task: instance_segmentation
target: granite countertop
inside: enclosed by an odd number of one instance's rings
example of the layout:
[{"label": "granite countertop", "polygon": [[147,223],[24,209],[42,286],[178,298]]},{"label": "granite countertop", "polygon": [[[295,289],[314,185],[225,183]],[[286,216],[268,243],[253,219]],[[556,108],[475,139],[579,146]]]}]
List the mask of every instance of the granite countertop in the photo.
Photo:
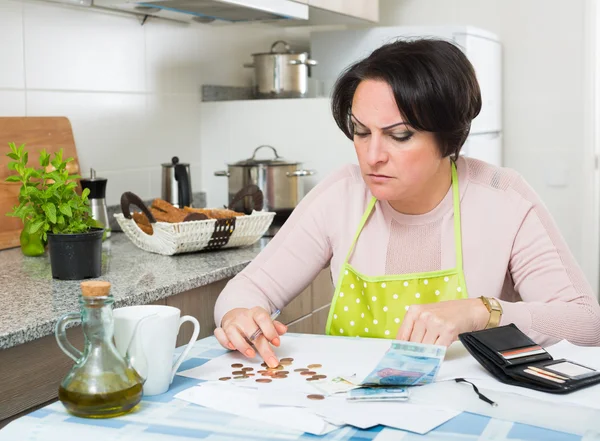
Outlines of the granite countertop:
[{"label": "granite countertop", "polygon": [[[143,251],[131,243],[123,233],[114,233],[103,245],[102,275],[100,279],[109,281],[112,285],[111,292],[115,300],[115,307],[146,304],[233,276],[241,271],[269,242],[264,238],[250,247],[168,256],[164,256]],[[0,252],[0,350],[5,349],[52,334],[58,318],[69,312],[79,311],[80,281],[61,281],[52,279],[48,255],[37,257],[23,257],[20,248]]]}]

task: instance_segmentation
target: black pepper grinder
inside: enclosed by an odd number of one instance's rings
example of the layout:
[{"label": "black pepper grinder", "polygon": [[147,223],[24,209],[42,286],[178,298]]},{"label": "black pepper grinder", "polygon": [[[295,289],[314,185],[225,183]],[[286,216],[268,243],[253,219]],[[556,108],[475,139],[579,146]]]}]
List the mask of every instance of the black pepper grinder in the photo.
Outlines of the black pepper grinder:
[{"label": "black pepper grinder", "polygon": [[105,229],[107,239],[111,235],[111,231],[108,216],[105,195],[107,182],[107,178],[96,177],[96,173],[93,167],[90,171],[90,178],[82,178],[80,181],[83,189],[88,188],[90,192],[88,197],[93,218],[100,224],[99,226]]}]

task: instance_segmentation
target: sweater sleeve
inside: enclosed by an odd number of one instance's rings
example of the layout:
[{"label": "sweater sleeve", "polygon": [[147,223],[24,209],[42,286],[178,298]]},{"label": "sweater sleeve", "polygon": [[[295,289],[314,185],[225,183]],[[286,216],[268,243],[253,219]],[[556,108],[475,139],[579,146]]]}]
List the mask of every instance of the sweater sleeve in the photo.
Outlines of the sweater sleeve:
[{"label": "sweater sleeve", "polygon": [[223,316],[232,309],[260,306],[269,311],[283,308],[306,288],[329,262],[333,254],[328,227],[338,213],[333,213],[338,201],[343,199],[348,180],[352,176],[346,167],[336,172],[321,182],[305,196],[279,231],[262,252],[242,271],[227,284],[217,300],[215,308],[215,324],[220,327]]},{"label": "sweater sleeve", "polygon": [[577,345],[600,345],[600,308],[591,288],[548,211],[534,191],[519,177],[513,184],[513,190],[528,201],[531,205],[521,225],[515,238],[509,264],[509,271],[514,283],[515,291],[519,293],[522,301],[513,303],[501,301],[504,313],[500,325],[513,323],[540,345],[550,345],[564,338]]}]

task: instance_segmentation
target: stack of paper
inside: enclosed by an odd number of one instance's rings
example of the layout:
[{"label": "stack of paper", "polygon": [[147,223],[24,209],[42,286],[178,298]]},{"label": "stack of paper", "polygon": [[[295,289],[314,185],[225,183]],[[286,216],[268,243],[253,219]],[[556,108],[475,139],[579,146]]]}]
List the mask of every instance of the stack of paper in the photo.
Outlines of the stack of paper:
[{"label": "stack of paper", "polygon": [[[284,368],[290,373],[283,379],[275,379],[271,382],[260,383],[256,381],[257,377],[224,381],[218,381],[230,372],[233,364],[257,372],[263,369],[259,359],[250,362],[237,352],[228,353],[196,368],[179,374],[209,382],[178,394],[177,398],[230,413],[274,424],[283,424],[287,427],[299,430],[318,435],[327,433],[345,424],[366,428],[381,424],[400,429],[423,434],[458,415],[460,411],[429,404],[414,404],[410,402],[365,402],[348,400],[346,395],[333,395],[331,389],[339,388],[344,391],[354,389],[360,384],[390,385],[403,384],[428,384],[435,378],[444,355],[444,348],[430,345],[418,345],[379,339],[360,339],[317,336],[285,336],[277,353],[279,358],[293,360],[293,365]],[[307,377],[295,372],[295,368],[303,368],[308,366],[319,366],[318,373],[325,378],[317,381],[307,381]],[[333,379],[348,378],[353,384]]]}]

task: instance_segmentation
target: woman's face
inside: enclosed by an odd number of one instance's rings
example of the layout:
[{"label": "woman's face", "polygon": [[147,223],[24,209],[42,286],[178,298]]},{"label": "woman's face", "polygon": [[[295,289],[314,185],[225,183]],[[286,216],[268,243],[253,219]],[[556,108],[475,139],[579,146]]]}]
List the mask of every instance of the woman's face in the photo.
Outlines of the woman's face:
[{"label": "woman's face", "polygon": [[435,135],[430,132],[417,131],[403,122],[391,88],[386,82],[379,80],[363,80],[358,86],[353,98],[351,117],[354,125],[354,143],[362,175],[372,194],[379,200],[396,201],[410,200],[421,197],[431,184],[442,163],[442,158],[437,146]]}]

